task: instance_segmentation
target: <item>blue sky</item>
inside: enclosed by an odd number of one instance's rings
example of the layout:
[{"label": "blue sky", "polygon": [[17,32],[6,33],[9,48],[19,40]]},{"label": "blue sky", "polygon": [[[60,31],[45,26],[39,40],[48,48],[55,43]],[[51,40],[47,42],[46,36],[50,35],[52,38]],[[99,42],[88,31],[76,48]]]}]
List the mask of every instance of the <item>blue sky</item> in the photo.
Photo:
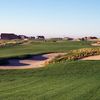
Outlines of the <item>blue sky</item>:
[{"label": "blue sky", "polygon": [[100,36],[100,0],[0,0],[0,32],[13,32],[18,34],[35,35],[44,35],[48,37],[53,37],[53,36],[57,37],[62,36],[73,36],[77,37],[89,35],[88,36],[92,35],[95,36]]}]

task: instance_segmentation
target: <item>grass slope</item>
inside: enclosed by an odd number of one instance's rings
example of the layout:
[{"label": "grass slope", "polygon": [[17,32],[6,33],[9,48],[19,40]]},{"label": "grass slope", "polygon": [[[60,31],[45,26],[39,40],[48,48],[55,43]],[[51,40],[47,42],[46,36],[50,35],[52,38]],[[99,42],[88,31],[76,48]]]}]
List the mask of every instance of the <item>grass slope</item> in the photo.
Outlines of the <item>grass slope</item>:
[{"label": "grass slope", "polygon": [[[100,100],[100,65],[100,61],[71,61],[69,62],[63,62],[48,65],[47,67],[39,69],[21,70],[0,70],[0,100]],[[0,48],[0,57],[9,57],[19,55],[35,53],[58,51],[65,51],[75,49],[83,48],[88,47],[92,47],[86,42],[65,42],[53,43],[47,42],[45,43],[33,43],[29,45],[20,46],[6,47]]]},{"label": "grass slope", "polygon": [[100,77],[100,61],[76,61],[74,62],[69,62],[52,64],[45,68],[30,70],[16,70],[0,71],[0,100],[100,100]]}]

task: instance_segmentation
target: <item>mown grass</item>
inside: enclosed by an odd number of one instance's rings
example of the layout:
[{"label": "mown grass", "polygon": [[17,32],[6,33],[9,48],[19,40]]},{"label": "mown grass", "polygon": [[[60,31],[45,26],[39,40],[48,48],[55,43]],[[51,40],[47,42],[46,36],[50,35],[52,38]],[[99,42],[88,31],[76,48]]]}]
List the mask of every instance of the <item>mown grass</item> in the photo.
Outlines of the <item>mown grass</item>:
[{"label": "mown grass", "polygon": [[57,43],[53,42],[34,42],[30,44],[26,45],[21,45],[13,46],[13,47],[11,46],[7,47],[9,46],[5,47],[7,46],[0,48],[0,57],[7,57],[18,56],[28,54],[35,54],[39,53],[52,52],[65,52],[69,50],[78,49],[80,48],[91,47],[90,44],[90,42],[80,42],[70,41],[66,41],[64,42],[57,42],[59,43],[55,42]]},{"label": "mown grass", "polygon": [[100,100],[100,77],[100,69],[99,64],[100,66],[100,61],[73,61],[71,62],[66,62],[55,64],[48,65],[46,68],[37,69],[29,70],[14,70],[0,71],[0,99],[3,100]]},{"label": "mown grass", "polygon": [[[100,100],[100,61],[68,61],[66,62],[62,62],[48,65],[47,67],[42,68],[38,69],[20,70],[0,70],[0,100]],[[18,55],[29,54],[33,54],[45,52],[58,52],[65,51],[82,48],[91,47],[89,43],[83,42],[66,42],[54,43],[51,42],[47,43],[33,43],[29,45],[19,46],[8,47],[0,48],[0,57],[9,57]]]}]

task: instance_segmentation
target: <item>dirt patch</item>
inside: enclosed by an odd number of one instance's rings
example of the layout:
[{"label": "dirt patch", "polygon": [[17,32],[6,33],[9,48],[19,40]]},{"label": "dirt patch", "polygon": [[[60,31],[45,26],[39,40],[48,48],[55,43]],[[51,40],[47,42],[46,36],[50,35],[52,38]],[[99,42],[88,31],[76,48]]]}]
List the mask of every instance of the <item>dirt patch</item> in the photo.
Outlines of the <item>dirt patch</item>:
[{"label": "dirt patch", "polygon": [[49,53],[51,54],[37,55],[36,55],[31,58],[23,60],[16,59],[12,59],[8,60],[9,64],[1,66],[0,65],[0,69],[4,69],[2,70],[9,69],[25,69],[38,68],[43,67],[47,64],[49,64],[47,63],[56,57],[60,55],[64,55],[66,53]]}]

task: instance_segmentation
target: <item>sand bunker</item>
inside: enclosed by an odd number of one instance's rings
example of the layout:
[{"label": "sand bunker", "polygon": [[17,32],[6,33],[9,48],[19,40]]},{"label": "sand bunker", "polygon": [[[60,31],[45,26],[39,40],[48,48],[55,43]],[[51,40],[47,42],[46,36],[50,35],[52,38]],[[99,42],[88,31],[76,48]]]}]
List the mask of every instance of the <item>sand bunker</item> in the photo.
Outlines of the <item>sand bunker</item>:
[{"label": "sand bunker", "polygon": [[80,60],[100,60],[100,55],[96,55],[98,56],[94,56],[86,57]]},{"label": "sand bunker", "polygon": [[9,64],[7,65],[0,66],[0,69],[26,69],[37,68],[44,67],[47,63],[48,65],[48,62],[55,58],[55,57],[59,55],[63,55],[66,53],[52,53],[48,54],[40,55],[33,56],[33,57],[29,59],[23,60],[14,59],[8,60],[9,62]]},{"label": "sand bunker", "polygon": [[90,45],[94,46],[100,46],[100,44],[96,43]]}]

